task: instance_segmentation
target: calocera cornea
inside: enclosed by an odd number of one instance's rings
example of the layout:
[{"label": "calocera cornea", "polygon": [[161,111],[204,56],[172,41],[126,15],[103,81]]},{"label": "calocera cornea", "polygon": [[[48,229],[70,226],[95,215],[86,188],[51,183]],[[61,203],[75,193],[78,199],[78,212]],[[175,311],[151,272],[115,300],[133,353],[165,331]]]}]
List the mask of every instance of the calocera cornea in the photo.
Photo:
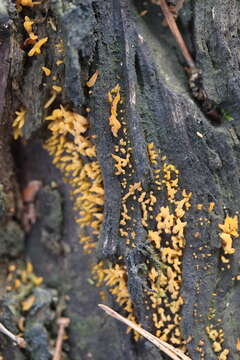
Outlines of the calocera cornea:
[{"label": "calocera cornea", "polygon": [[[49,123],[48,128],[52,134],[45,144],[45,147],[53,157],[53,163],[63,172],[65,180],[72,186],[72,194],[74,198],[74,208],[77,214],[76,221],[80,226],[80,241],[83,245],[83,248],[86,253],[90,253],[96,246],[94,239],[94,235],[99,235],[101,225],[103,218],[104,192],[100,166],[96,158],[96,148],[88,136],[84,136],[89,126],[88,120],[83,116],[74,112],[67,110],[61,105],[60,108],[54,109],[51,114],[45,118]],[[91,234],[88,233],[88,228],[91,228]]]}]

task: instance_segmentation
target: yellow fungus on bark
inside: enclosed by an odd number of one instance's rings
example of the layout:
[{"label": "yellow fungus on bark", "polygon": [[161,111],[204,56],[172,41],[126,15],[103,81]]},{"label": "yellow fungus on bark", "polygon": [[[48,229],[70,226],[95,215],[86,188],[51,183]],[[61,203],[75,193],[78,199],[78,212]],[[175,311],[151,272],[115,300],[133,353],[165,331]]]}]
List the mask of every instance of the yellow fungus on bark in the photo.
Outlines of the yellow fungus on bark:
[{"label": "yellow fungus on bark", "polygon": [[[118,132],[121,127],[121,124],[117,118],[117,108],[120,101],[120,87],[119,85],[115,85],[117,86],[109,92],[108,95],[109,102],[111,103],[111,114],[109,118],[109,122],[113,136],[116,137],[118,136]],[[116,93],[115,97],[112,96],[112,93]]]},{"label": "yellow fungus on bark", "polygon": [[52,89],[58,93],[60,93],[62,91],[62,87],[55,85],[54,86],[53,84]]},{"label": "yellow fungus on bark", "polygon": [[30,39],[33,40],[37,40],[38,38],[38,36],[33,33],[32,26],[34,24],[34,20],[33,22],[28,16],[25,16],[23,25],[24,27],[24,28],[28,34]]},{"label": "yellow fungus on bark", "polygon": [[44,66],[40,68],[42,69],[42,70],[46,76],[50,76],[51,72],[52,71],[48,68]]},{"label": "yellow fungus on bark", "polygon": [[220,353],[219,358],[219,360],[227,360],[228,356],[230,352],[230,350],[229,349],[225,349]]},{"label": "yellow fungus on bark", "polygon": [[79,217],[76,218],[76,222],[80,225],[81,233],[80,241],[83,246],[84,252],[89,253],[96,247],[96,243],[93,237],[89,235],[86,229],[92,228],[92,235],[98,235],[100,230],[101,225],[103,218],[102,207],[104,203],[104,193],[102,181],[101,170],[99,164],[96,160],[96,148],[89,138],[83,135],[87,131],[89,124],[88,120],[80,114],[75,113],[66,109],[61,104],[60,107],[52,111],[52,113],[45,118],[49,122],[48,129],[52,132],[52,136],[47,140],[45,147],[53,157],[53,163],[62,170],[65,176],[65,181],[69,183],[72,187],[72,194],[74,198],[74,209],[79,213]]},{"label": "yellow fungus on bark", "polygon": [[25,300],[21,302],[22,309],[23,311],[27,311],[30,310],[31,306],[32,307],[36,300],[35,296],[32,295],[30,296]]},{"label": "yellow fungus on bark", "polygon": [[238,219],[237,215],[233,217],[227,216],[226,217],[223,224],[219,224],[218,226],[222,231],[219,235],[221,239],[222,243],[222,246],[225,254],[231,254],[235,253],[235,249],[233,247],[233,238],[239,236],[238,229]]},{"label": "yellow fungus on bark", "polygon": [[26,110],[22,108],[21,109],[20,111],[16,111],[15,113],[17,116],[13,122],[12,126],[13,128],[13,136],[15,140],[22,136],[22,129],[24,125],[25,121]]},{"label": "yellow fungus on bark", "polygon": [[34,45],[32,49],[28,52],[28,56],[31,56],[29,57],[36,55],[41,54],[41,47],[48,41],[48,37],[44,37],[46,38],[41,39],[35,44]]},{"label": "yellow fungus on bark", "polygon": [[17,0],[17,4],[19,7],[19,5],[28,7],[32,7],[36,5],[39,5],[43,2],[41,1],[34,1],[34,2],[31,0]]}]

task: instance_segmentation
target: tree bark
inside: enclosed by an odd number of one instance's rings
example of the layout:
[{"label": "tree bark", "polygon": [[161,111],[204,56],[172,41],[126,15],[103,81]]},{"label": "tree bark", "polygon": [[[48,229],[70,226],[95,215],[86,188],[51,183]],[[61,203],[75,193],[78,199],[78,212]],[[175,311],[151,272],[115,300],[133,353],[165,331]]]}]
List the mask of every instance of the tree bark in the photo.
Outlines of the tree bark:
[{"label": "tree bark", "polygon": [[[0,163],[1,175],[0,202],[1,305],[1,321],[15,332],[20,318],[25,317],[25,335],[28,345],[24,352],[16,348],[1,335],[0,351],[6,359],[49,359],[57,333],[56,318],[62,314],[71,318],[67,340],[64,349],[65,359],[163,359],[168,358],[142,339],[135,342],[132,335],[126,335],[125,327],[106,317],[96,306],[101,300],[98,287],[93,286],[91,267],[103,260],[107,268],[122,267],[133,307],[135,320],[153,334],[163,335],[164,328],[157,328],[153,320],[155,312],[160,322],[159,307],[170,317],[164,323],[165,329],[179,315],[180,344],[176,343],[175,327],[165,340],[176,346],[181,345],[191,359],[239,359],[240,317],[238,309],[240,297],[239,272],[240,250],[238,230],[240,187],[239,181],[240,163],[239,153],[240,145],[239,110],[240,84],[239,61],[239,24],[240,6],[238,0],[186,0],[178,16],[177,23],[198,69],[202,71],[202,88],[219,113],[217,118],[211,116],[194,97],[189,87],[185,61],[169,29],[163,24],[164,19],[158,1],[96,0],[46,0],[32,7],[13,4],[5,0],[0,7]],[[43,119],[61,105],[88,118],[89,126],[87,133],[95,145],[104,185],[104,215],[96,250],[86,256],[79,242],[79,227],[76,223],[70,186],[64,182],[64,174],[52,164],[52,159],[43,146],[50,134]],[[43,284],[32,290],[35,297],[35,306],[28,311],[22,311],[17,288],[5,293],[9,264],[16,264],[20,269],[26,259],[30,259],[37,275],[44,278]],[[22,219],[25,210],[21,194],[31,180],[40,180],[42,185],[33,201],[37,216],[29,231],[24,231]],[[48,37],[39,55],[27,56],[31,46],[26,41],[28,35],[22,26],[26,15],[34,21],[33,30],[40,39]],[[175,261],[180,261],[180,269],[176,278],[176,298],[166,285],[153,288],[150,272],[154,268],[170,282]],[[109,123],[112,103],[108,96],[116,97],[116,90],[109,94],[119,83],[121,100],[117,104],[117,118],[121,125],[115,137]],[[27,110],[20,140],[12,140],[12,125],[17,112],[22,108]],[[129,315],[110,293],[107,285],[108,302],[124,316]],[[43,107],[53,93],[52,85],[63,88],[50,107]],[[129,154],[129,162],[117,172],[116,161],[111,154],[125,158]],[[85,84],[97,69],[99,75],[93,87],[89,88]],[[170,308],[175,299],[184,299],[175,314]],[[159,248],[151,238],[149,231],[156,232],[161,239]],[[181,199],[185,201],[183,208],[184,215],[177,215],[177,207]],[[151,297],[163,297],[155,309]],[[51,76],[44,76],[41,67],[51,68]],[[162,255],[174,249],[178,251],[178,256]],[[175,237],[183,244],[174,248]],[[158,215],[165,210],[170,212],[168,216]],[[182,226],[183,236],[177,228],[177,224]],[[236,224],[228,227],[227,220]],[[171,219],[172,225],[165,224]]]}]

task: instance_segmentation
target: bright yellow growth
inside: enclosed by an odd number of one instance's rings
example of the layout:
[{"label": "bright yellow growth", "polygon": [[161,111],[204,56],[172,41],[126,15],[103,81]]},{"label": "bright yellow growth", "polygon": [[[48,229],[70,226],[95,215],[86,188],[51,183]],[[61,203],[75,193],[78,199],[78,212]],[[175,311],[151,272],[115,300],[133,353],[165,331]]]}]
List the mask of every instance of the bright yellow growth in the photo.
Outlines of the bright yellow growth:
[{"label": "bright yellow growth", "polygon": [[43,282],[43,278],[39,277],[34,274],[32,265],[29,261],[23,269],[17,269],[16,265],[11,265],[8,267],[7,284],[6,291],[16,291],[19,296],[19,300],[21,307],[23,311],[27,311],[31,308],[35,301],[35,297],[31,294],[35,287],[39,286]]},{"label": "bright yellow growth", "polygon": [[[108,267],[104,267],[104,262],[102,261],[95,265],[92,269],[92,274],[97,286],[100,286],[104,284],[109,288],[109,292],[113,295],[115,300],[128,314],[127,318],[135,323],[137,323],[133,314],[133,306],[131,298],[128,290],[127,281],[127,277],[126,268],[122,265],[116,264]],[[136,331],[134,335],[135,340],[138,340],[140,336]],[[128,332],[131,330],[129,327]]]},{"label": "bright yellow growth", "polygon": [[[127,246],[135,247],[135,245],[130,239],[135,239],[136,234],[133,230],[134,217],[132,217],[131,207],[135,210],[139,206],[142,214],[142,224],[147,233],[147,245],[154,249],[157,258],[156,263],[149,263],[148,268],[147,285],[150,290],[146,290],[146,297],[147,309],[152,311],[151,315],[156,331],[156,336],[162,340],[171,342],[174,345],[183,346],[183,340],[180,329],[180,323],[181,319],[180,314],[184,301],[180,293],[182,278],[182,271],[181,267],[182,263],[183,250],[185,245],[185,230],[187,223],[184,218],[191,205],[190,203],[191,193],[181,189],[179,185],[179,171],[174,165],[168,162],[166,157],[160,158],[159,151],[156,150],[153,143],[149,143],[148,148],[149,159],[153,168],[155,189],[151,190],[144,190],[144,186],[139,182],[130,183],[122,181],[122,189],[123,189],[120,225],[125,226],[120,228],[120,233],[121,237],[126,239]],[[131,157],[124,163],[122,163],[123,158],[115,154],[111,156],[115,159],[118,171],[117,175],[124,175],[130,171]],[[168,201],[164,206],[159,204],[156,190],[164,192],[164,198]]]},{"label": "bright yellow growth", "polygon": [[23,311],[27,311],[30,310],[31,306],[32,307],[36,300],[35,296],[32,295],[30,296],[26,299],[22,301],[21,306],[22,304],[22,309]]},{"label": "bright yellow growth", "polygon": [[[81,115],[67,110],[61,105],[60,108],[53,110],[52,114],[46,117],[46,121],[50,121],[48,128],[51,132],[51,136],[46,142],[45,147],[53,157],[53,163],[64,173],[66,182],[70,184],[72,188],[72,193],[74,197],[74,208],[78,214],[76,220],[80,225],[80,241],[83,245],[85,252],[89,253],[96,245],[91,235],[98,235],[103,218],[102,208],[104,204],[104,193],[100,166],[96,159],[96,151],[95,146],[88,137],[83,135],[88,130],[88,120]],[[89,226],[92,230],[89,235]]]},{"label": "bright yellow growth", "polygon": [[48,37],[41,39],[35,44],[34,45],[32,49],[28,52],[28,56],[31,56],[29,57],[36,55],[41,54],[41,47],[48,41]]},{"label": "bright yellow growth", "polygon": [[130,154],[128,153],[126,157],[127,158],[123,158],[117,155],[113,154],[112,155],[113,159],[116,161],[115,166],[116,170],[115,174],[118,175],[125,174],[125,169],[129,163],[130,158]]},{"label": "bright yellow growth", "polygon": [[30,39],[33,40],[37,40],[38,38],[38,36],[33,33],[32,26],[34,23],[34,21],[30,20],[31,19],[27,16],[25,16],[23,25],[24,27],[24,28],[28,34]]},{"label": "bright yellow growth", "polygon": [[224,342],[224,333],[222,329],[217,330],[216,327],[215,329],[211,323],[210,325],[206,327],[206,331],[210,340],[211,340],[212,344],[212,348],[215,353],[218,353],[218,359],[225,360],[227,360],[228,356],[228,355],[230,351],[227,349],[222,350],[222,346]]},{"label": "bright yellow growth", "polygon": [[109,118],[109,123],[111,127],[112,134],[116,137],[118,136],[118,132],[121,127],[121,124],[117,118],[117,107],[120,101],[120,87],[118,83],[108,94],[108,98],[111,105],[111,114]]},{"label": "bright yellow growth", "polygon": [[20,111],[16,111],[16,113],[15,113],[17,116],[13,122],[12,126],[13,128],[13,136],[15,140],[22,136],[22,129],[24,125],[25,121],[25,118],[26,110],[23,109],[23,107]]},{"label": "bright yellow growth", "polygon": [[233,245],[233,240],[234,236],[235,238],[239,236],[238,231],[238,219],[237,215],[233,217],[226,216],[225,221],[224,219],[224,224],[220,224],[218,225],[221,230],[220,237],[222,241],[222,246],[225,254],[227,255],[235,253],[235,250],[232,245]]},{"label": "bright yellow growth", "polygon": [[58,93],[60,93],[62,91],[62,87],[55,85],[54,86],[53,84],[52,89]]},{"label": "bright yellow growth", "polygon": [[41,68],[44,73],[46,76],[50,76],[51,72],[52,71],[48,68],[43,66],[42,68]]},{"label": "bright yellow growth", "polygon": [[159,151],[158,153],[154,147],[154,143],[149,143],[147,146],[147,147],[149,158],[151,162],[151,163],[156,165],[157,164],[157,160],[159,156]]},{"label": "bright yellow growth", "polygon": [[17,0],[17,6],[20,6],[33,7],[33,6],[41,4],[41,1],[38,1],[34,2],[31,0]]}]

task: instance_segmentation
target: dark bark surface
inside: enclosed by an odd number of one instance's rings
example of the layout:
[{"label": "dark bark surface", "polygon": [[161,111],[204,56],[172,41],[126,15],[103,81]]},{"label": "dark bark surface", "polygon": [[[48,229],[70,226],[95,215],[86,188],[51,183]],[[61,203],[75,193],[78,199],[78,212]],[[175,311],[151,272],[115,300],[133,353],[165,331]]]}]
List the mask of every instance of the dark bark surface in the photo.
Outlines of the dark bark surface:
[{"label": "dark bark surface", "polygon": [[[185,243],[182,260],[181,296],[185,299],[181,311],[181,331],[184,339],[191,339],[187,345],[188,354],[193,359],[217,360],[220,355],[212,350],[213,343],[206,331],[206,325],[225,332],[222,349],[229,349],[228,360],[240,358],[236,345],[240,332],[240,317],[238,309],[240,300],[239,268],[240,260],[239,237],[234,240],[235,253],[227,256],[229,262],[224,264],[221,259],[224,254],[218,227],[227,216],[238,216],[240,192],[240,151],[239,105],[240,89],[239,54],[239,24],[240,6],[237,0],[186,1],[177,22],[198,67],[202,70],[203,86],[207,95],[221,111],[221,116],[216,120],[206,115],[189,90],[184,60],[169,30],[163,23],[163,17],[159,6],[148,1],[102,0],[47,0],[34,8],[24,7],[22,12],[17,12],[14,5],[7,2],[0,6],[0,77],[0,167],[1,171],[0,206],[0,219],[1,293],[2,299],[0,320],[15,332],[19,313],[13,309],[11,296],[4,294],[6,271],[9,259],[20,263],[26,256],[30,258],[37,274],[44,277],[44,285],[35,296],[40,306],[26,315],[26,335],[29,345],[25,353],[17,350],[4,338],[1,348],[4,359],[50,359],[48,344],[56,337],[56,309],[63,308],[63,314],[70,317],[69,337],[65,346],[66,359],[150,359],[163,359],[162,355],[142,339],[137,344],[125,333],[125,329],[104,316],[96,306],[100,302],[99,289],[92,285],[90,267],[99,260],[105,259],[117,264],[120,255],[127,268],[128,286],[137,319],[149,332],[156,332],[145,304],[147,276],[146,261],[154,262],[154,255],[147,246],[147,231],[155,226],[149,221],[149,228],[142,224],[142,211],[140,203],[130,198],[127,203],[132,220],[127,223],[127,234],[136,233],[134,247],[126,245],[119,232],[123,198],[131,184],[141,182],[143,191],[153,193],[157,200],[156,207],[167,206],[169,202],[166,192],[159,190],[154,182],[154,174],[147,150],[147,144],[153,143],[179,171],[180,187],[191,193],[191,206],[186,214]],[[44,118],[50,112],[43,107],[51,95],[51,88],[54,83],[63,88],[51,110],[62,104],[88,117],[90,124],[89,135],[96,135],[97,158],[101,167],[105,192],[104,217],[96,253],[84,255],[78,239],[79,235],[69,188],[63,181],[63,176],[53,165],[49,156],[42,146],[48,135]],[[19,192],[32,180],[42,180],[43,185],[36,197],[37,220],[25,237],[20,223],[22,209]],[[127,131],[120,130],[119,138],[114,137],[108,122],[110,108],[107,95],[119,82],[121,89],[121,108]],[[131,162],[134,172],[127,169],[127,189],[123,187],[124,176],[115,174],[115,162],[111,155],[120,138],[125,136],[131,150]],[[40,55],[32,57],[26,56],[30,48],[23,45],[27,36],[22,25],[25,15],[35,20],[34,28],[40,39],[47,36],[49,40]],[[12,138],[12,124],[16,111],[23,106],[27,111],[22,138],[14,142]],[[85,83],[96,70],[101,71],[91,94],[87,91]],[[51,77],[45,77],[40,69],[43,65],[52,69]],[[62,40],[64,44],[64,52],[60,52],[56,46]],[[110,298],[112,306],[121,312],[121,308]],[[212,212],[207,211],[211,202],[216,203]],[[58,59],[64,60],[64,64],[56,66]],[[1,32],[1,26],[7,23],[8,27]],[[203,204],[203,210],[197,209],[197,204]],[[148,11],[146,15],[138,16],[144,10]]]}]

